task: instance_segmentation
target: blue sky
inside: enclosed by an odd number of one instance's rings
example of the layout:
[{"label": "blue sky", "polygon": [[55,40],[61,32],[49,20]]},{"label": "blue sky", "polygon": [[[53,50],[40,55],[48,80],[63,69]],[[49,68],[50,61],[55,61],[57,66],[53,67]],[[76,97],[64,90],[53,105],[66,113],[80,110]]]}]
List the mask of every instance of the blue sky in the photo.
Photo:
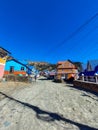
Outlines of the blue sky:
[{"label": "blue sky", "polygon": [[23,60],[23,59],[35,61],[45,61],[53,63],[55,63],[59,61],[69,59],[73,61],[78,61],[85,62],[89,59],[98,59],[98,16],[94,19],[78,33],[74,37],[67,41],[63,42],[70,35],[89,19],[97,13],[98,13],[98,0],[0,0],[0,45],[12,53],[13,56],[17,59]]}]

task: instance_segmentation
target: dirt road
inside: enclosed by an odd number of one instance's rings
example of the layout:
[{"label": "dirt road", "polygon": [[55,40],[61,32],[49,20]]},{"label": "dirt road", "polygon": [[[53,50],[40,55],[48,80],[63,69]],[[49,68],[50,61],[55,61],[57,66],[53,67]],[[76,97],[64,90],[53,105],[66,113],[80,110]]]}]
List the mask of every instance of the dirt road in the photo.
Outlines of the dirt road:
[{"label": "dirt road", "polygon": [[0,86],[0,130],[88,130],[92,130],[96,128],[96,130],[98,130],[98,96],[95,95],[87,92],[78,90],[65,84],[59,83],[55,83],[50,80],[45,80],[45,78],[41,78],[35,82],[31,84],[23,84],[15,83],[13,86],[11,82],[7,88],[7,83],[3,83],[3,87]]}]

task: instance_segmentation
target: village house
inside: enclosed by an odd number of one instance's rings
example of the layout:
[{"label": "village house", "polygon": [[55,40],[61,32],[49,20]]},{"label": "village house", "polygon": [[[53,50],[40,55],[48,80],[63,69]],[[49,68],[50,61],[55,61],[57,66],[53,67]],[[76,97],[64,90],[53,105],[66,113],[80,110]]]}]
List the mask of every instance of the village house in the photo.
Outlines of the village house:
[{"label": "village house", "polygon": [[80,77],[83,73],[84,75],[85,76],[93,76],[98,75],[98,60],[89,60],[87,63],[87,64],[84,69],[80,74]]},{"label": "village house", "polygon": [[67,80],[71,78],[76,79],[77,79],[78,75],[78,71],[75,65],[69,60],[65,61],[59,61],[57,64],[57,72],[56,79],[61,80],[62,79]]},{"label": "village house", "polygon": [[27,65],[27,62],[23,61],[19,61],[13,58],[9,60],[7,60],[5,67],[4,75],[12,74],[17,75],[26,75],[27,71],[29,68]]},{"label": "village house", "polygon": [[0,48],[0,79],[2,79],[4,74],[4,70],[6,62],[6,61],[10,56],[11,53],[5,49],[1,47]]},{"label": "village house", "polygon": [[10,75],[14,75],[25,76],[29,76],[33,74],[34,72],[34,75],[36,71],[37,73],[37,70],[33,67],[35,66],[29,65],[27,61],[20,61],[12,57],[10,52],[5,49],[1,47],[0,48],[0,79],[1,79],[5,76]]}]

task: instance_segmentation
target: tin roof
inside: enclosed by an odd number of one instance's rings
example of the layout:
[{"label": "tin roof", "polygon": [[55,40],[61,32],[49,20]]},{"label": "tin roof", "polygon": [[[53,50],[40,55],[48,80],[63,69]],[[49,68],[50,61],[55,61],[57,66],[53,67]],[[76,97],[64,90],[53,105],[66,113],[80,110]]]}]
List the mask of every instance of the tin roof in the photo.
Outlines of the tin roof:
[{"label": "tin roof", "polygon": [[24,61],[20,61],[12,57],[12,59],[7,60],[7,62],[12,61],[14,61],[18,63],[19,64],[20,64],[25,67],[29,70],[32,71],[32,69],[30,68],[31,67],[26,64],[28,63]]},{"label": "tin roof", "polygon": [[11,54],[11,53],[2,47],[0,47],[0,57],[4,57],[10,54]]}]

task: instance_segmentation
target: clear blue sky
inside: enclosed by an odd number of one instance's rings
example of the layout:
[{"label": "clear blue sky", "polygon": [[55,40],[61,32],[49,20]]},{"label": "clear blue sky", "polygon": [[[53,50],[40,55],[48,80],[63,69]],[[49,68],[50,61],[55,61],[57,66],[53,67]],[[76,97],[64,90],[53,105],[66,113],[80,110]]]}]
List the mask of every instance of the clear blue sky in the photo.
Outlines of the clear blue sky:
[{"label": "clear blue sky", "polygon": [[94,15],[98,12],[98,0],[0,0],[0,45],[12,53],[12,54],[15,58],[23,60],[24,59],[35,61],[45,61],[53,63],[55,63],[58,61],[69,59],[73,61],[80,61],[85,62],[89,59],[98,59],[98,16],[86,26],[76,35],[68,41],[63,43],[63,45],[58,47],[58,43],[60,45],[66,38],[84,23]]}]

